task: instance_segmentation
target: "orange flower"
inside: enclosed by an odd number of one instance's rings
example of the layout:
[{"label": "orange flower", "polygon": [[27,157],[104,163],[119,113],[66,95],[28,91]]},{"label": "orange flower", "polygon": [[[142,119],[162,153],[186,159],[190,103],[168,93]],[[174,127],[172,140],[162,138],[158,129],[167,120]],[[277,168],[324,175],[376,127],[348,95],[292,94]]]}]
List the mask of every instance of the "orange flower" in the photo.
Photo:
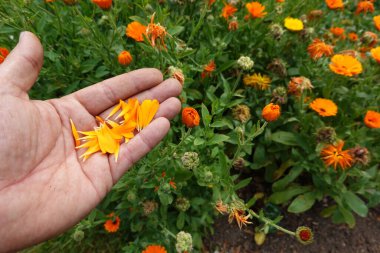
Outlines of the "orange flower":
[{"label": "orange flower", "polygon": [[138,42],[140,42],[144,41],[144,36],[146,36],[146,31],[147,27],[136,21],[134,21],[128,25],[126,29],[126,36],[131,38]]},{"label": "orange flower", "polygon": [[163,247],[159,245],[149,245],[149,246],[145,248],[146,249],[141,252],[143,253],[167,253],[166,249]]},{"label": "orange flower", "polygon": [[380,128],[380,113],[375,111],[368,110],[364,118],[364,122],[367,127],[372,128]]},{"label": "orange flower", "polygon": [[276,121],[279,117],[281,113],[280,110],[281,109],[279,105],[275,105],[272,103],[270,103],[263,108],[262,113],[262,117],[268,122]]},{"label": "orange flower", "polygon": [[358,15],[363,12],[365,15],[368,12],[374,12],[374,6],[372,2],[370,1],[363,0],[365,1],[360,1],[357,6],[357,8],[355,12],[356,15]]},{"label": "orange flower", "polygon": [[126,51],[122,51],[118,56],[118,62],[122,65],[129,65],[132,61],[133,58],[132,57],[130,53],[131,52]]},{"label": "orange flower", "polygon": [[376,29],[380,31],[380,15],[373,17],[374,24],[376,28]]},{"label": "orange flower", "polygon": [[158,23],[159,24],[155,24],[154,21],[155,13],[154,13],[151,18],[151,21],[147,28],[146,33],[149,40],[152,46],[155,47],[156,45],[156,41],[158,38],[160,42],[163,47],[166,48],[166,46],[164,40],[164,39],[167,34],[166,29]]},{"label": "orange flower", "polygon": [[352,32],[348,34],[349,41],[350,40],[354,42],[358,40],[358,35],[356,33]]},{"label": "orange flower", "polygon": [[92,2],[100,7],[101,9],[106,10],[111,8],[112,4],[112,0],[92,0]]},{"label": "orange flower", "polygon": [[148,125],[152,120],[159,108],[159,104],[158,100],[154,99],[155,100],[144,100],[142,104],[138,107],[137,114],[137,130],[140,131]]},{"label": "orange flower", "polygon": [[314,39],[314,41],[309,45],[307,49],[310,56],[313,60],[316,60],[322,57],[323,56],[331,56],[333,53],[333,47],[330,45],[326,44],[322,41],[318,39]]},{"label": "orange flower", "polygon": [[343,0],[325,0],[326,4],[327,4],[328,8],[333,9],[343,9],[344,7]]},{"label": "orange flower", "polygon": [[344,170],[352,166],[353,160],[352,156],[350,154],[350,150],[345,150],[343,151],[342,149],[344,145],[344,141],[340,140],[336,146],[332,144],[329,145],[322,149],[321,153],[320,154],[322,159],[326,166],[330,166],[333,165],[335,171],[337,166],[338,164],[342,170]]},{"label": "orange flower", "polygon": [[245,225],[253,223],[248,221],[248,220],[251,216],[249,215],[251,214],[245,215],[245,211],[239,209],[233,208],[231,211],[228,220],[230,224],[235,217],[236,222],[237,222],[240,229],[242,228],[242,225]]},{"label": "orange flower", "polygon": [[371,49],[371,54],[374,59],[380,64],[380,47],[376,47],[376,48]]},{"label": "orange flower", "polygon": [[198,113],[194,108],[190,107],[187,107],[182,110],[182,121],[187,127],[191,128],[199,125],[200,121],[200,117]]},{"label": "orange flower", "polygon": [[248,11],[251,15],[251,18],[262,18],[267,15],[267,12],[264,12],[266,7],[261,4],[262,3],[256,2],[250,2],[245,5]]},{"label": "orange flower", "polygon": [[116,232],[119,229],[120,225],[120,220],[119,216],[115,216],[115,215],[116,214],[112,213],[107,216],[111,218],[104,223],[104,227],[107,232],[112,233]]},{"label": "orange flower", "polygon": [[336,115],[338,111],[338,107],[336,105],[332,100],[320,98],[318,98],[314,100],[309,105],[312,110],[316,111],[319,115],[323,117],[334,116]]},{"label": "orange flower", "polygon": [[285,2],[285,0],[276,0],[276,2],[281,3]]},{"label": "orange flower", "polygon": [[310,90],[313,88],[314,88],[311,82],[308,78],[302,76],[300,77],[295,77],[291,78],[291,80],[288,85],[288,93],[296,96],[300,96],[303,91],[306,90]]},{"label": "orange flower", "polygon": [[225,5],[223,9],[222,8],[222,12],[221,16],[225,18],[226,20],[230,19],[228,18],[234,15],[234,14],[237,10],[237,8],[230,4],[225,3]]},{"label": "orange flower", "polygon": [[0,64],[4,62],[5,58],[9,55],[9,51],[5,48],[0,48]]},{"label": "orange flower", "polygon": [[329,65],[330,70],[337,74],[347,76],[351,76],[359,74],[362,72],[362,66],[360,62],[355,58],[349,55],[347,55],[337,54],[332,57],[331,62]]},{"label": "orange flower", "polygon": [[215,71],[216,67],[214,60],[212,60],[205,66],[204,67],[203,72],[201,74],[201,78],[203,79],[208,76],[210,76],[213,71]]},{"label": "orange flower", "polygon": [[345,30],[344,28],[336,27],[332,27],[331,29],[330,27],[330,32],[336,37],[341,38],[339,39],[344,39],[346,38],[345,34]]}]

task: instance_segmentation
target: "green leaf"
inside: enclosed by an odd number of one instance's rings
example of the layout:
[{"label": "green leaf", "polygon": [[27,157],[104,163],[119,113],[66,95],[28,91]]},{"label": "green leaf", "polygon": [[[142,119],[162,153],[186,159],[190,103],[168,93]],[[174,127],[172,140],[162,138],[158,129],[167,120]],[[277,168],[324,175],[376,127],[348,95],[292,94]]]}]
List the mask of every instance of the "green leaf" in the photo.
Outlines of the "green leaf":
[{"label": "green leaf", "polygon": [[295,213],[301,213],[306,211],[312,207],[314,205],[315,201],[315,196],[314,192],[309,192],[302,195],[300,195],[292,201],[292,202],[288,208],[288,212]]},{"label": "green leaf", "polygon": [[331,217],[329,216],[333,215],[334,211],[337,209],[337,205],[334,205],[323,209],[320,213],[320,216],[326,218]]},{"label": "green leaf", "polygon": [[180,212],[177,218],[176,225],[179,230],[180,230],[184,227],[185,221],[185,214],[184,212]]},{"label": "green leaf", "polygon": [[[338,211],[334,213],[333,217],[333,221],[340,223],[340,221],[342,221],[348,224],[350,228],[351,228],[355,227],[356,221],[355,222],[355,218],[352,213],[352,212],[342,207],[340,207],[336,210]],[[339,220],[340,217],[338,216],[341,216],[341,220]]]},{"label": "green leaf", "polygon": [[229,139],[229,136],[228,136],[221,134],[215,134],[210,140],[208,144],[210,145],[217,144],[221,143]]},{"label": "green leaf", "polygon": [[201,109],[203,124],[204,122],[205,127],[208,127],[211,121],[211,117],[212,118],[207,108],[204,104],[202,104]]},{"label": "green leaf", "polygon": [[352,192],[348,191],[343,194],[343,198],[344,200],[351,209],[352,210],[360,216],[362,217],[366,217],[368,213],[368,208],[363,200],[360,198],[355,194]]},{"label": "green leaf", "polygon": [[288,174],[288,175],[277,181],[272,185],[272,188],[274,191],[278,191],[285,188],[286,187],[292,182],[303,172],[303,168],[301,167],[296,166],[296,167],[291,168]]},{"label": "green leaf", "polygon": [[176,35],[182,32],[185,28],[182,26],[176,26],[174,27],[173,27],[169,29],[168,28],[168,33],[173,36],[174,35]]},{"label": "green leaf", "polygon": [[173,201],[173,196],[169,194],[163,192],[159,190],[158,193],[159,198],[162,205],[168,205],[172,203]]},{"label": "green leaf", "polygon": [[310,190],[310,187],[304,186],[293,186],[283,191],[274,193],[270,196],[269,201],[275,204],[280,204],[284,203],[288,201],[295,196],[306,192]]},{"label": "green leaf", "polygon": [[303,148],[304,150],[308,151],[309,149],[308,145],[304,138],[303,139],[300,135],[290,132],[280,131],[276,131],[278,132],[272,133],[271,137],[272,141],[283,144],[283,145],[292,146],[299,146]]},{"label": "green leaf", "polygon": [[245,187],[251,182],[252,178],[247,178],[241,181],[237,184],[234,186],[234,189],[235,191]]},{"label": "green leaf", "polygon": [[201,145],[205,143],[205,140],[198,137],[196,139],[195,137],[194,144],[196,146]]}]

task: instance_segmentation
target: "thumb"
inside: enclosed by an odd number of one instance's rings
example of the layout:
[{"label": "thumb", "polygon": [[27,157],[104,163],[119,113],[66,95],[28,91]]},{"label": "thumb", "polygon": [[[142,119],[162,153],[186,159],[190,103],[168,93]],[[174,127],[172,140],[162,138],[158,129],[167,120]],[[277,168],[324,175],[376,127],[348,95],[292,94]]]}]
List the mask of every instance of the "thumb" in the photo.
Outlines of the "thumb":
[{"label": "thumb", "polygon": [[43,48],[38,38],[33,33],[27,32],[22,32],[20,35],[19,41],[17,45],[0,66],[0,76],[2,77],[0,81],[0,89],[4,89],[12,93],[17,93],[14,95],[19,95],[29,90],[35,82],[41,69],[43,62]]}]

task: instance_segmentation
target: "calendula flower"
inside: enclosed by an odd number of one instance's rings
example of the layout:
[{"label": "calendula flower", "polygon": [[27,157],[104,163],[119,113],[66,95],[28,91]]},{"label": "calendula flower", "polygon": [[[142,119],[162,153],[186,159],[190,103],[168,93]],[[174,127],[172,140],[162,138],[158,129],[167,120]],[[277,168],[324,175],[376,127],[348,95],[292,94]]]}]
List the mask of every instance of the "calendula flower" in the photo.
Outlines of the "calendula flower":
[{"label": "calendula flower", "polygon": [[299,227],[298,227],[295,233],[295,235],[297,239],[300,243],[305,244],[303,245],[309,244],[313,242],[313,234],[310,228],[303,226]]},{"label": "calendula flower", "polygon": [[112,0],[93,0],[91,1],[102,9],[106,10],[111,8],[112,4]]},{"label": "calendula flower", "polygon": [[330,57],[333,53],[333,47],[330,45],[329,45],[318,39],[314,39],[314,41],[308,46],[307,50],[310,56],[313,60],[316,60],[324,56]]},{"label": "calendula flower", "polygon": [[243,83],[247,86],[251,86],[259,90],[267,90],[271,82],[271,80],[268,76],[264,75],[262,75],[259,73],[251,75],[246,75],[243,79]]},{"label": "calendula flower", "polygon": [[0,48],[0,64],[4,62],[5,58],[9,55],[9,53],[8,49],[4,48]]},{"label": "calendula flower", "polygon": [[345,33],[345,29],[340,27],[332,27],[331,29],[330,27],[330,32],[336,37],[341,39],[345,39],[346,37]]},{"label": "calendula flower", "polygon": [[122,51],[118,56],[118,62],[122,65],[129,65],[132,61],[133,59],[130,53],[131,52],[126,51]]},{"label": "calendula flower", "polygon": [[343,9],[344,7],[343,0],[325,0],[326,4],[327,4],[328,8],[333,9]]},{"label": "calendula flower", "polygon": [[136,41],[140,42],[144,41],[144,36],[146,36],[146,33],[147,27],[136,21],[134,21],[128,25],[126,29],[126,36],[131,38],[135,40]]},{"label": "calendula flower", "polygon": [[262,18],[267,15],[267,12],[265,12],[265,6],[258,2],[250,2],[245,5],[246,7],[246,8],[250,14],[250,17],[253,18]]},{"label": "calendula flower", "polygon": [[364,118],[364,122],[367,127],[372,128],[380,128],[380,113],[375,111],[369,110],[368,110]]},{"label": "calendula flower", "polygon": [[380,64],[380,47],[376,47],[376,48],[371,49],[371,54],[374,59]]},{"label": "calendula flower", "polygon": [[366,0],[358,2],[356,11],[355,12],[356,15],[360,15],[358,14],[362,13],[366,14],[368,12],[372,12],[370,13],[374,12],[374,6],[372,2],[371,1],[367,1]]},{"label": "calendula flower", "polygon": [[330,70],[337,74],[351,77],[351,76],[360,74],[363,71],[362,66],[360,62],[355,58],[349,55],[347,55],[337,54],[332,57],[331,62],[329,65]]},{"label": "calendula flower", "polygon": [[239,25],[238,21],[236,20],[231,20],[228,24],[228,30],[231,31],[236,31],[238,29]]},{"label": "calendula flower", "polygon": [[114,232],[118,231],[118,230],[120,226],[120,217],[115,215],[116,214],[112,213],[107,216],[111,218],[112,219],[108,219],[104,224],[104,227],[106,231],[110,233],[114,233]]},{"label": "calendula flower", "polygon": [[303,91],[306,90],[310,90],[315,87],[311,84],[311,80],[305,77],[301,76],[302,77],[295,77],[291,78],[291,80],[288,85],[288,93],[296,96],[300,96]]},{"label": "calendula flower", "polygon": [[240,229],[241,229],[243,225],[251,224],[253,222],[249,222],[248,219],[251,218],[251,214],[245,215],[245,211],[240,209],[234,208],[232,208],[230,212],[230,214],[228,220],[230,224],[234,219],[235,219]]},{"label": "calendula flower", "polygon": [[338,111],[338,107],[337,106],[332,100],[322,98],[318,98],[314,100],[309,105],[311,109],[317,112],[320,116],[325,117],[334,116],[336,115]]},{"label": "calendula flower", "polygon": [[165,27],[161,26],[158,22],[157,24],[155,23],[154,22],[155,13],[154,13],[151,18],[151,21],[147,28],[146,33],[147,36],[152,46],[154,47],[156,46],[156,42],[159,38],[160,45],[161,44],[165,49],[166,47],[164,40],[167,34]]},{"label": "calendula flower", "polygon": [[142,252],[143,253],[167,253],[166,249],[163,247],[159,245],[150,245],[146,247]]},{"label": "calendula flower", "polygon": [[285,28],[286,28],[291,31],[299,31],[303,30],[304,26],[302,21],[300,19],[288,17],[286,19],[285,17],[284,24]]},{"label": "calendula flower", "polygon": [[358,40],[358,35],[356,33],[352,32],[348,34],[349,41],[350,40],[354,42]]},{"label": "calendula flower", "polygon": [[200,121],[200,117],[198,113],[194,108],[190,107],[187,107],[182,110],[182,121],[187,127],[191,128],[199,125]]},{"label": "calendula flower", "polygon": [[263,108],[262,113],[262,117],[268,122],[276,121],[280,116],[281,114],[281,109],[279,105],[276,105],[272,103],[270,103]]},{"label": "calendula flower", "polygon": [[203,71],[201,74],[201,78],[203,79],[211,75],[212,72],[215,71],[216,67],[214,60],[211,60],[208,64],[204,66]]},{"label": "calendula flower", "polygon": [[380,30],[380,15],[376,16],[374,16],[373,19],[375,27],[379,32]]},{"label": "calendula flower", "polygon": [[342,170],[344,170],[352,166],[353,160],[352,156],[350,154],[350,150],[342,150],[342,149],[344,145],[344,141],[340,140],[337,144],[338,145],[334,145],[330,144],[323,148],[320,154],[322,159],[326,166],[330,166],[333,165],[335,171],[338,164]]},{"label": "calendula flower", "polygon": [[234,15],[234,14],[238,9],[234,6],[232,4],[224,3],[224,9],[223,7],[221,16],[225,18],[227,20]]},{"label": "calendula flower", "polygon": [[137,114],[137,130],[140,131],[148,125],[152,120],[159,108],[159,102],[155,99],[153,100],[144,100],[140,106],[138,107]]}]

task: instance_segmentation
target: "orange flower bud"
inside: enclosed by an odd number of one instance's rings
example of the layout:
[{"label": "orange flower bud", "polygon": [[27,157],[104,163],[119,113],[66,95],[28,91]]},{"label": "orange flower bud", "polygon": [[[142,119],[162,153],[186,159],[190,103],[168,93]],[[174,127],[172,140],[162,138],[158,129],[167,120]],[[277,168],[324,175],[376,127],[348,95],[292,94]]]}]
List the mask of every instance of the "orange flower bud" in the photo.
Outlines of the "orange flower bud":
[{"label": "orange flower bud", "polygon": [[129,65],[132,61],[133,59],[131,55],[128,51],[122,51],[118,56],[118,62],[122,65]]},{"label": "orange flower bud", "polygon": [[7,56],[8,56],[9,52],[6,48],[0,48],[0,64],[3,63],[3,62]]},{"label": "orange flower bud", "polygon": [[182,114],[182,121],[187,127],[191,128],[199,125],[200,121],[200,117],[198,113],[194,108],[190,107],[187,107],[183,109]]},{"label": "orange flower bud", "polygon": [[100,7],[101,9],[106,10],[111,8],[112,4],[112,0],[92,0],[92,2]]},{"label": "orange flower bud", "polygon": [[262,112],[262,116],[265,120],[269,122],[274,121],[278,119],[281,113],[280,111],[280,107],[279,105],[275,105],[272,103],[270,103],[263,108]]}]

